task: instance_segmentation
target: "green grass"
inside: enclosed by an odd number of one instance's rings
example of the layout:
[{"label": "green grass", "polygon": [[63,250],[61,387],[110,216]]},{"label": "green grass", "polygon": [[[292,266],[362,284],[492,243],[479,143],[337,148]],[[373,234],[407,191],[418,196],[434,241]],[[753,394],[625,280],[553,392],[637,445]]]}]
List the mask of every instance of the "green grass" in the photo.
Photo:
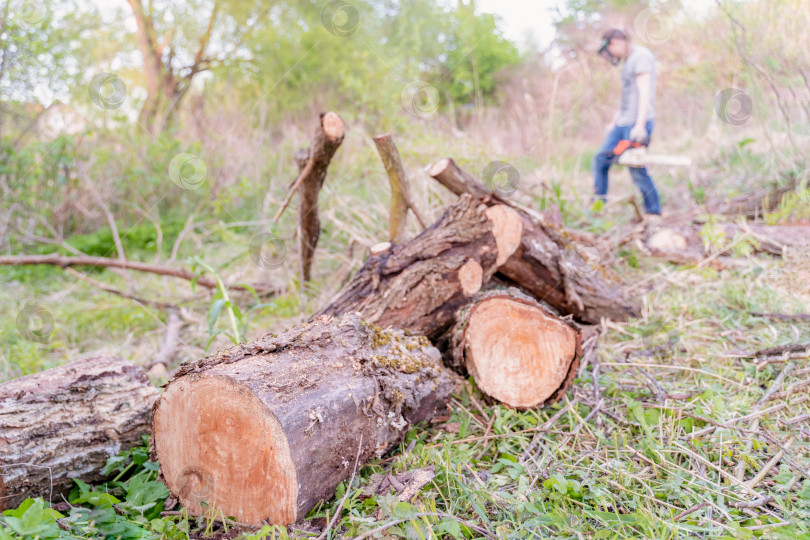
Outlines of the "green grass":
[{"label": "green grass", "polygon": [[[761,416],[758,428],[748,432],[750,421],[734,421],[751,412],[786,364],[773,362],[762,369],[736,352],[795,342],[810,342],[810,326],[755,316],[751,312],[798,311],[810,289],[785,289],[784,273],[797,270],[780,261],[766,261],[762,270],[747,269],[722,273],[674,267],[640,257],[641,268],[628,270],[643,275],[658,271],[662,279],[646,295],[645,315],[626,324],[610,324],[601,338],[597,354],[583,367],[564,401],[550,408],[520,412],[489,403],[474,387],[452,399],[449,419],[436,427],[412,429],[390,456],[362,467],[351,485],[341,484],[334,498],[309,513],[309,521],[333,516],[347,488],[349,492],[330,538],[358,535],[390,522],[389,537],[428,538],[430,533],[448,538],[678,538],[698,535],[714,538],[810,538],[810,480],[803,475],[808,468],[805,415],[809,410],[806,389],[772,399],[766,407],[784,403],[788,406]],[[95,489],[116,497],[110,508],[104,497],[74,493],[73,508],[63,513],[73,536],[88,537],[104,533],[103,526],[132,535],[182,537],[223,529],[214,510],[201,519],[180,515],[160,517],[152,510],[127,502],[133,477],[153,481],[154,464],[129,470],[120,480]],[[398,502],[394,493],[368,496],[363,490],[373,473],[393,474],[433,465],[437,476],[410,502]],[[797,442],[757,485],[748,490],[733,476],[737,462],[746,463],[744,480],[752,479],[791,437]],[[785,380],[785,388],[810,378],[805,359],[795,359],[796,368]],[[305,525],[259,531],[262,535],[304,537]],[[774,497],[770,504],[748,509],[733,506],[760,496]],[[36,507],[36,522],[44,527],[51,519],[47,510]],[[154,507],[162,504],[166,494],[151,483]],[[536,430],[562,409],[561,415],[543,431]],[[599,386],[600,405],[595,413],[594,384]],[[93,526],[84,518],[95,511],[100,518]],[[712,427],[716,430],[693,438],[688,435]]]},{"label": "green grass", "polygon": [[[810,342],[810,324],[763,317],[755,313],[808,313],[810,276],[807,259],[753,256],[742,246],[731,254],[750,261],[744,268],[725,270],[664,264],[627,245],[617,252],[616,269],[645,301],[642,316],[629,322],[605,324],[596,353],[585,362],[564,401],[550,408],[518,412],[489,402],[472,386],[452,400],[447,421],[412,429],[400,446],[381,460],[362,466],[351,484],[341,483],[334,498],[313,510],[302,525],[240,532],[275,538],[317,536],[307,524],[331,519],[348,490],[340,515],[327,538],[362,534],[384,526],[387,537],[504,538],[810,538],[810,488],[807,421],[807,358],[797,358],[782,387],[795,390],[776,396],[763,406],[787,405],[762,415],[757,426],[736,419],[752,413],[787,362],[758,366],[742,353],[781,344]],[[260,187],[247,185],[223,194],[196,217],[172,264],[192,268],[191,256],[207,262],[228,283],[270,282],[288,288],[284,295],[258,299],[248,293],[231,293],[245,319],[248,339],[294,324],[321,307],[340,286],[340,277],[360,267],[370,245],[386,239],[387,186],[372,148],[347,141],[346,155],[338,155],[321,198],[322,232],[316,258],[316,281],[302,294],[297,279],[294,208],[272,229],[245,201],[263,197]],[[145,300],[174,303],[182,309],[185,326],[176,364],[230,345],[226,336],[211,334],[230,327],[224,312],[208,327],[213,293],[172,278],[80,268],[94,283],[56,268],[0,268],[0,378],[9,378],[60,364],[85,354],[114,353],[146,366],[163,340],[166,310],[99,290],[96,282]],[[3,517],[1,537],[157,537],[185,538],[224,533],[221,516],[213,508],[201,518],[162,514],[165,497],[143,448],[124,454],[107,485],[75,489],[67,509],[54,514],[46,503],[30,502]],[[564,157],[550,169],[525,157],[517,161],[522,175],[542,178],[547,188],[533,185],[517,194],[538,208],[559,206],[565,224],[601,233],[630,222],[634,214],[628,203],[614,204],[597,213],[587,207],[590,180],[585,165]],[[448,143],[426,133],[398,141],[420,205],[434,219],[450,197],[418,172],[422,166],[444,155],[452,155],[471,172],[481,170],[494,157],[465,141]],[[741,145],[704,167],[719,180],[711,186],[690,184],[686,173],[655,175],[667,200],[675,207],[696,191],[718,197],[740,193],[740,180],[761,165]],[[372,474],[393,474],[434,465],[435,477],[411,501],[399,502],[394,493],[367,494]],[[277,267],[263,270],[253,263],[247,249],[253,237],[265,231],[283,239],[288,253]],[[127,253],[141,260],[153,260],[157,251],[153,226],[135,222],[121,227]],[[16,321],[26,304],[40,305],[54,321],[47,339],[30,339]],[[114,248],[109,229],[70,238],[67,242],[93,253]],[[737,463],[745,463],[743,481],[751,480],[792,439],[793,445],[756,485],[746,489],[736,476]],[[772,216],[803,216],[808,209],[805,193],[799,192]],[[164,262],[185,220],[167,219],[160,262]],[[617,198],[633,189],[624,171],[612,176],[611,194]],[[771,502],[746,509],[734,506],[761,496],[774,497]],[[271,188],[282,195],[285,183],[277,181]],[[293,177],[291,163],[281,176]]]}]

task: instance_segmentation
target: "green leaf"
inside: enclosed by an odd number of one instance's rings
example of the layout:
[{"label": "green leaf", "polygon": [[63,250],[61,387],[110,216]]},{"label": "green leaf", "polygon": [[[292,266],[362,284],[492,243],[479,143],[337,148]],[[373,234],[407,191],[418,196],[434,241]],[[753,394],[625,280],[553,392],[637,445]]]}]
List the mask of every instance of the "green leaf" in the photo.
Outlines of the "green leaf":
[{"label": "green leaf", "polygon": [[70,499],[71,504],[78,505],[86,503],[92,506],[109,508],[113,505],[121,502],[118,498],[106,492],[94,490],[90,490],[90,487],[86,484],[77,479],[73,479],[79,486],[81,491],[79,496]]},{"label": "green leaf", "polygon": [[414,514],[419,512],[418,508],[406,502],[398,502],[393,508],[393,513],[395,517],[402,518],[409,517]]},{"label": "green leaf", "polygon": [[448,534],[454,538],[458,539],[462,537],[461,527],[459,523],[455,520],[445,519],[433,528],[433,530],[437,535],[442,534]]},{"label": "green leaf", "polygon": [[127,492],[126,503],[131,506],[136,507],[141,507],[148,504],[153,504],[166,499],[169,495],[169,491],[163,483],[158,481],[149,481],[140,476],[135,476],[129,483],[127,487]]},{"label": "green leaf", "polygon": [[[45,508],[45,502],[40,498],[35,499],[27,499],[20,508],[14,510],[15,516],[9,515],[4,513],[6,525],[15,533],[21,536],[26,537],[53,538],[59,536],[60,530],[56,522],[57,518],[54,511],[49,508]],[[56,513],[61,517],[61,514]]]},{"label": "green leaf", "polygon": [[207,321],[208,321],[208,331],[211,335],[214,331],[214,327],[219,317],[220,313],[226,302],[223,298],[218,298],[212,302],[209,309]]}]

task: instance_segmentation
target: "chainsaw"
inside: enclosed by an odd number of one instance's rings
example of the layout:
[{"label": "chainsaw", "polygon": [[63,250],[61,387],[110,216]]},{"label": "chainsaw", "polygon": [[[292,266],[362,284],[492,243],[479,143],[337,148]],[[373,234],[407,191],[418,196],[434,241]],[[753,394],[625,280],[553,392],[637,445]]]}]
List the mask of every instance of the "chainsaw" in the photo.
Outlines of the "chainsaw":
[{"label": "chainsaw", "polygon": [[641,168],[651,165],[691,166],[691,158],[683,156],[661,155],[647,154],[647,145],[649,140],[640,142],[624,139],[619,141],[612,151],[611,163],[613,163],[635,168]]}]

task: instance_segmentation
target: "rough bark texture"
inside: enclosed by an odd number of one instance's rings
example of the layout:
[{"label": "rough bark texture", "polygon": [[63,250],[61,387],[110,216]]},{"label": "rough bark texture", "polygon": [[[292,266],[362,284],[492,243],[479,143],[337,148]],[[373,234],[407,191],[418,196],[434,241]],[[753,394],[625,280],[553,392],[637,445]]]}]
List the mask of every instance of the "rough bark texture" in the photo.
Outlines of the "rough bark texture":
[{"label": "rough bark texture", "polygon": [[458,311],[455,325],[445,338],[448,348],[449,363],[458,371],[472,375],[478,386],[484,393],[506,405],[519,408],[529,408],[552,403],[560,399],[573,380],[581,357],[581,332],[578,325],[561,319],[532,298],[514,289],[480,292],[469,304]]},{"label": "rough bark texture", "polygon": [[385,452],[405,434],[410,425],[430,418],[461,380],[442,365],[440,353],[423,337],[407,336],[401,331],[387,331],[361,321],[355,314],[336,319],[321,317],[275,336],[270,335],[180,368],[153,409],[154,448],[165,483],[191,513],[201,514],[204,502],[241,521],[258,525],[264,519],[284,525],[299,520],[319,501],[332,497],[337,484],[350,476],[357,456],[361,462]]},{"label": "rough bark texture", "polygon": [[412,210],[423,229],[428,225],[415,205],[411,194],[409,182],[398,151],[391,134],[385,134],[374,137],[374,141],[387,173],[391,189],[391,201],[389,219],[389,238],[392,242],[400,243],[404,236],[408,209]]},{"label": "rough bark texture", "polygon": [[484,284],[496,272],[500,250],[508,249],[508,242],[501,241],[500,247],[494,233],[496,220],[508,219],[520,227],[519,217],[507,208],[505,213],[492,211],[480,198],[464,195],[456,203],[449,207],[439,220],[412,240],[370,257],[356,275],[337,295],[330,305],[322,310],[320,314],[337,315],[357,311],[365,321],[384,327],[400,328],[432,337],[439,335],[452,323],[454,312],[468,301],[470,294],[478,291],[469,288],[471,270],[470,260],[481,267],[481,280]]},{"label": "rough bark texture", "polygon": [[141,436],[149,431],[149,411],[159,392],[150,383],[143,370],[118,358],[101,357],[86,359],[0,384],[0,510],[17,507],[27,497],[41,497],[55,501],[57,496],[70,490],[74,485],[72,477],[92,483],[101,479],[100,471],[108,458],[141,442]]},{"label": "rough bark texture", "polygon": [[451,158],[444,158],[429,168],[430,175],[455,194],[469,193],[486,196],[487,205],[508,205],[519,213],[523,222],[521,244],[499,269],[499,273],[537,298],[544,301],[563,312],[583,321],[598,324],[603,317],[619,321],[623,321],[640,313],[640,303],[615,281],[601,262],[599,251],[579,233],[566,230],[556,224],[553,216],[548,217],[511,202],[502,200],[479,181],[464,171]]},{"label": "rough bark texture", "polygon": [[302,279],[305,283],[311,279],[311,270],[314,253],[320,234],[320,223],[318,215],[318,198],[325,179],[329,163],[342,142],[344,135],[344,122],[335,112],[321,113],[319,126],[308,151],[308,161],[300,172],[300,199],[298,232],[301,257],[301,271]]}]

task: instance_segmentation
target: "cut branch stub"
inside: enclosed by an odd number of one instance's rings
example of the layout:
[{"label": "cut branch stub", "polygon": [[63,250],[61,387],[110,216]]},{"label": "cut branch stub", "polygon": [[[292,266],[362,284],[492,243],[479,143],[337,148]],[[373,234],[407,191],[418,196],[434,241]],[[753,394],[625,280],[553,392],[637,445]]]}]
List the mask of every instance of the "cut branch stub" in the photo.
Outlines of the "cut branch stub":
[{"label": "cut branch stub", "polygon": [[320,233],[320,224],[318,214],[318,199],[331,159],[342,142],[345,131],[343,120],[336,113],[328,112],[320,116],[320,128],[316,133],[309,150],[309,160],[301,175],[302,181],[299,216],[299,236],[301,255],[301,271],[302,279],[305,283],[310,280],[313,257]]},{"label": "cut branch stub", "polygon": [[163,479],[185,508],[199,516],[208,505],[245,523],[258,524],[267,519],[276,524],[290,524],[304,517],[319,501],[331,498],[338,483],[351,476],[356,455],[362,462],[382,454],[403,437],[411,425],[430,418],[461,380],[442,365],[440,353],[423,337],[407,336],[401,331],[387,331],[364,323],[354,314],[336,320],[316,319],[275,336],[270,335],[180,368],[155,406],[153,414],[154,447]]},{"label": "cut branch stub", "polygon": [[452,158],[444,158],[431,165],[428,170],[429,175],[438,181],[453,193],[460,196],[465,193],[481,197],[489,195],[492,193],[486,186],[458,166]]},{"label": "cut branch stub", "polygon": [[301,258],[301,268],[302,282],[310,281],[313,256],[320,232],[320,224],[318,216],[318,197],[324,181],[329,163],[345,136],[345,123],[334,111],[320,114],[320,121],[313,139],[308,149],[299,149],[293,155],[299,167],[299,174],[292,184],[287,197],[273,218],[274,223],[278,221],[290,203],[294,194],[301,188],[298,230]]},{"label": "cut branch stub", "polygon": [[408,208],[414,213],[422,228],[427,226],[424,219],[414,203],[410,189],[410,185],[396,145],[391,134],[385,134],[374,137],[373,139],[386,170],[391,188],[391,200],[389,220],[389,233],[391,242],[400,243],[404,235]]},{"label": "cut branch stub", "polygon": [[532,299],[513,290],[505,291],[491,291],[483,294],[459,314],[457,324],[452,333],[452,351],[454,364],[471,374],[482,392],[509,406],[520,408],[529,408],[555,401],[561,397],[573,379],[581,354],[581,336],[578,328],[561,320]]},{"label": "cut branch stub", "polygon": [[523,231],[523,224],[516,211],[505,205],[497,205],[487,208],[486,212],[487,216],[493,223],[493,233],[496,239],[496,243],[498,247],[498,257],[496,261],[496,266],[501,267],[515,252],[520,245]]},{"label": "cut branch stub", "polygon": [[442,334],[451,325],[455,310],[467,303],[469,296],[487,282],[498,269],[497,260],[508,259],[515,247],[513,239],[515,230],[521,230],[520,216],[508,206],[494,211],[479,198],[465,195],[448,208],[439,220],[416,237],[368,259],[351,281],[340,291],[330,305],[321,310],[321,314],[338,315],[351,312],[359,312],[364,320],[385,327],[401,328],[432,337]]}]

